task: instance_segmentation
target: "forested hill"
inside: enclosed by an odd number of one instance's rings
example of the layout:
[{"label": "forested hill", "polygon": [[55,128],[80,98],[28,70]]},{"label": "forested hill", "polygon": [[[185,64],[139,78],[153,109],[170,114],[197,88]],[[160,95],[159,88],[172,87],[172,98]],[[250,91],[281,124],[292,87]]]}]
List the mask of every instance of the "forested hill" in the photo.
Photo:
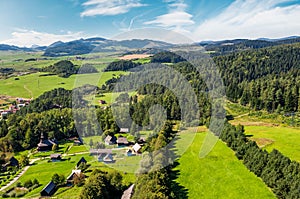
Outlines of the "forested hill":
[{"label": "forested hill", "polygon": [[251,40],[245,39],[241,39],[229,40],[219,41],[213,42],[215,41],[207,42],[200,42],[200,45],[204,47],[206,51],[211,52],[209,53],[213,56],[217,56],[226,54],[234,52],[238,52],[247,50],[252,49],[257,49],[275,46],[286,44],[291,44],[300,42],[300,37],[293,37],[289,38],[285,38],[276,40],[264,39]]},{"label": "forested hill", "polygon": [[228,54],[223,56],[214,57],[214,61],[219,67],[227,89],[227,96],[231,101],[239,102],[243,105],[249,105],[256,110],[265,109],[271,112],[276,111],[283,111],[287,112],[299,110],[300,102],[299,96],[300,82],[300,43],[296,43],[294,44],[277,46]]}]

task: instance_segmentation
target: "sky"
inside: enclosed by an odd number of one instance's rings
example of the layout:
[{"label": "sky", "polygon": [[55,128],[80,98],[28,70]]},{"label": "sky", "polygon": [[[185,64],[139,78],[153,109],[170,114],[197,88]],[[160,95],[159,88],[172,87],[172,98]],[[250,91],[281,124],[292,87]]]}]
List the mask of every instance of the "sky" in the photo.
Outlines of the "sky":
[{"label": "sky", "polygon": [[0,0],[0,43],[21,46],[29,47],[33,45],[49,45],[57,41],[69,41],[82,38],[97,37],[101,37],[109,39],[114,37],[127,31],[137,30],[147,28],[154,28],[175,31],[195,41],[220,40],[242,38],[250,39],[265,38],[279,38],[291,36],[300,35],[300,0],[25,0]]}]

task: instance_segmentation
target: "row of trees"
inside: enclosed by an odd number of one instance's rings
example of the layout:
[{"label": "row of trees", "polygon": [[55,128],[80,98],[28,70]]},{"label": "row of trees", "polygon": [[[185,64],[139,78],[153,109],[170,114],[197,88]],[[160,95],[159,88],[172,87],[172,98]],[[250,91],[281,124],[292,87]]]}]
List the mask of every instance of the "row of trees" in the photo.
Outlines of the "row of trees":
[{"label": "row of trees", "polygon": [[252,172],[263,180],[267,186],[269,186],[278,198],[290,199],[299,198],[300,196],[300,162],[292,161],[288,158],[275,149],[269,153],[264,150],[259,148],[255,142],[248,139],[244,133],[244,127],[240,125],[236,126],[236,127],[226,123],[225,127],[220,137],[232,150],[234,150],[238,159],[242,160],[246,167]]}]

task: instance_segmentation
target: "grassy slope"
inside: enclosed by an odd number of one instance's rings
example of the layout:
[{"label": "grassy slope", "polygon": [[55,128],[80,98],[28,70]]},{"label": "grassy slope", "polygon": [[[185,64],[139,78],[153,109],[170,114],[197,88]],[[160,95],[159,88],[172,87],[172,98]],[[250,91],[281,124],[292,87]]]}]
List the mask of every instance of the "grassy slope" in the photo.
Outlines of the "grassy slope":
[{"label": "grassy slope", "polygon": [[265,148],[269,151],[270,151],[275,148],[293,160],[300,161],[300,152],[299,154],[300,148],[299,142],[300,138],[300,129],[298,128],[285,127],[277,126],[279,127],[257,126],[245,126],[245,130],[246,134],[250,135],[254,135],[253,136],[254,139],[261,138],[265,138],[273,141],[272,142],[271,144],[266,146]]},{"label": "grassy slope", "polygon": [[[181,185],[188,189],[188,197],[192,199],[204,198],[208,199],[223,198],[239,199],[246,198],[244,199],[253,198],[276,198],[263,182],[252,173],[250,173],[242,163],[235,156],[233,151],[228,148],[225,144],[219,141],[209,155],[202,159],[198,157],[200,148],[206,135],[205,133],[198,133],[195,137],[194,141],[190,147],[186,152],[179,160],[180,165],[174,169],[180,171],[180,174],[177,180]],[[183,143],[179,140],[176,145],[180,147]],[[192,135],[188,135],[187,136],[192,137]]]},{"label": "grassy slope", "polygon": [[63,78],[56,76],[48,76],[38,77],[43,73],[37,73],[19,77],[20,80],[14,80],[14,78],[10,78],[5,80],[0,80],[0,91],[1,95],[5,95],[17,97],[22,97],[26,98],[37,97],[46,91],[52,90],[52,89],[60,87],[68,89],[86,84],[101,85],[103,84],[114,75],[124,74],[124,72],[105,72],[103,73],[87,74],[77,75],[73,75],[68,78]]}]

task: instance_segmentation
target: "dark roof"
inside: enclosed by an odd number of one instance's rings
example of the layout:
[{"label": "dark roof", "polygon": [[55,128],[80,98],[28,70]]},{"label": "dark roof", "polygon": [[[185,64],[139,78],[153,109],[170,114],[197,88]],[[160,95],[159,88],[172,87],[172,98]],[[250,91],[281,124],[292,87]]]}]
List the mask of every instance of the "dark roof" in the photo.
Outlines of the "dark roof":
[{"label": "dark roof", "polygon": [[41,195],[44,196],[44,195],[51,196],[55,191],[56,186],[51,180],[43,189],[41,192]]},{"label": "dark roof", "polygon": [[5,166],[19,166],[19,162],[15,157],[11,157],[7,163],[6,162]]},{"label": "dark roof", "polygon": [[113,162],[114,161],[113,158],[112,154],[107,154],[103,159],[104,162]]},{"label": "dark roof", "polygon": [[81,158],[76,165],[78,167],[79,167],[81,163],[87,163],[86,159],[83,157],[81,157]]}]

